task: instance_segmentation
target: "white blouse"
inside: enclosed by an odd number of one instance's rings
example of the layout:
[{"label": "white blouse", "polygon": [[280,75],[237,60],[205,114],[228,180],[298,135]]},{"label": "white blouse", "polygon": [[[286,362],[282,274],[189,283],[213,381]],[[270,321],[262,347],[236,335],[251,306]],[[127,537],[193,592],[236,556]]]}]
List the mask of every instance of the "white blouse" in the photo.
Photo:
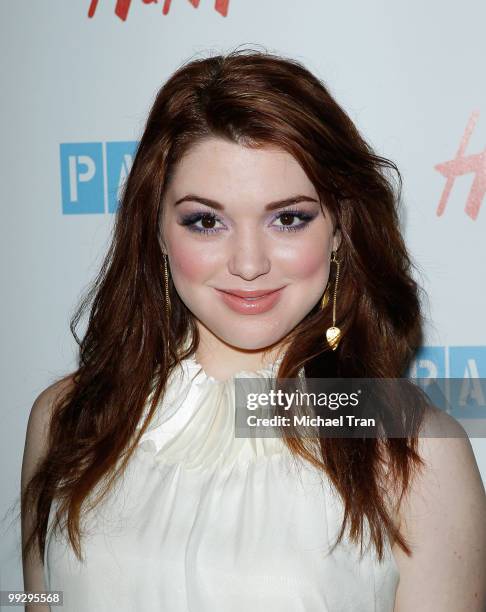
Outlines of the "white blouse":
[{"label": "white blouse", "polygon": [[[48,531],[44,561],[46,589],[63,591],[64,612],[153,612],[393,612],[399,572],[387,539],[384,560],[379,563],[375,550],[368,545],[360,559],[359,546],[346,538],[330,553],[342,522],[343,506],[329,479],[309,463],[293,457],[280,438],[235,438],[234,377],[271,377],[279,361],[256,372],[241,372],[222,382],[206,374],[193,356],[184,360],[171,374],[166,393],[157,409],[157,417],[144,434],[122,477],[102,503],[82,518],[82,563],[75,556],[61,530]],[[48,522],[53,519],[54,501]]]}]

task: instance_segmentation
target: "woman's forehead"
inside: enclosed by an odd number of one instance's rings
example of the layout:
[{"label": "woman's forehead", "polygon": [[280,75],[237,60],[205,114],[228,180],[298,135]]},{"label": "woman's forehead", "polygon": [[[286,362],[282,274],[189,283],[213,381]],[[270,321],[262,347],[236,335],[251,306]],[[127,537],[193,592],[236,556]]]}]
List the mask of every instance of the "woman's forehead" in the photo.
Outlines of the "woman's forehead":
[{"label": "woman's forehead", "polygon": [[288,152],[275,148],[251,148],[219,139],[212,139],[196,145],[182,158],[175,169],[171,183],[172,198],[179,199],[190,193],[204,189],[204,195],[215,200],[231,200],[232,196],[244,194],[246,198],[270,201],[287,198],[294,194],[302,192],[310,197],[317,198],[317,194],[313,185],[300,165]]}]

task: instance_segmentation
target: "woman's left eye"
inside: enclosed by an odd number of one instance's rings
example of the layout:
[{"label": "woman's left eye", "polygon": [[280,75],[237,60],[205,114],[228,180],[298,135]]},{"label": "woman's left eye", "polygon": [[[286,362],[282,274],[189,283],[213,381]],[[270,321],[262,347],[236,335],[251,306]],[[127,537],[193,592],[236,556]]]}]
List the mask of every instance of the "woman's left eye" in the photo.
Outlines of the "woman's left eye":
[{"label": "woman's left eye", "polygon": [[[281,212],[277,215],[276,219],[281,221],[283,225],[277,225],[278,231],[296,231],[305,228],[314,216],[303,211],[295,210],[289,210]],[[212,213],[206,212],[201,212],[188,215],[182,219],[181,224],[186,227],[191,231],[203,234],[210,234],[219,232],[218,227],[201,227],[196,224],[202,221],[204,224],[223,223],[218,217]],[[292,220],[299,219],[301,223],[294,225]]]},{"label": "woman's left eye", "polygon": [[[312,220],[313,216],[309,214],[302,211],[286,211],[281,213],[280,212],[276,219],[284,220],[284,224],[280,226],[277,226],[280,231],[296,231],[305,228],[310,220]],[[297,225],[288,224],[288,220],[292,218],[299,218],[302,222]]]}]

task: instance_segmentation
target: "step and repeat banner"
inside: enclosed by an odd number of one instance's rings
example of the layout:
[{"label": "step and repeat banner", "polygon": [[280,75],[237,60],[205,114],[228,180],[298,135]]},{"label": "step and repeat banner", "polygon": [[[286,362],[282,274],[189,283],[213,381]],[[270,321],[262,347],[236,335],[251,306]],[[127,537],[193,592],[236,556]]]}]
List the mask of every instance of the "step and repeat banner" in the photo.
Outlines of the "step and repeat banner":
[{"label": "step and repeat banner", "polygon": [[[74,368],[77,346],[69,329],[69,319],[84,289],[95,276],[109,242],[120,189],[129,171],[149,108],[160,85],[185,61],[242,47],[266,50],[299,60],[320,77],[378,154],[393,159],[404,177],[402,227],[425,293],[426,340],[411,368],[414,376],[473,379],[486,378],[486,291],[485,287],[486,237],[486,80],[484,76],[486,4],[478,2],[354,0],[344,3],[314,0],[52,0],[48,3],[1,0],[0,7],[2,159],[1,167],[2,331],[2,514],[17,496],[26,425],[33,399],[56,378]],[[5,561],[15,557],[13,539],[2,551],[2,585],[19,584],[20,569]],[[486,479],[486,437],[471,439],[482,475]],[[471,385],[473,400],[481,401],[481,387]]]}]

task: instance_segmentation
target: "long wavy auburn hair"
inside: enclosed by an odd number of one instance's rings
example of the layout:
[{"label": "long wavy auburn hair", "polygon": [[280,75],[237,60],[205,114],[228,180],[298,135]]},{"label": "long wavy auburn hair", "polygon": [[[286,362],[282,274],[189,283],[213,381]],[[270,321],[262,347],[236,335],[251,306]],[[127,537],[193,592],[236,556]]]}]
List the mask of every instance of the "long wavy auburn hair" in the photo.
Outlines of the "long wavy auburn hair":
[{"label": "long wavy auburn hair", "polygon": [[[287,337],[288,346],[276,378],[295,378],[303,366],[306,377],[402,378],[423,336],[419,289],[412,277],[413,266],[398,226],[402,180],[395,163],[375,154],[323,83],[298,61],[258,50],[236,50],[230,53],[185,62],[160,89],[151,108],[117,211],[111,243],[99,273],[86,292],[69,324],[80,350],[77,371],[59,380],[69,382],[52,406],[47,453],[21,496],[21,510],[33,512],[34,526],[23,547],[25,556],[36,542],[43,559],[51,503],[57,499],[56,525],[64,521],[76,557],[82,558],[80,520],[84,511],[96,507],[125,467],[163,397],[169,375],[178,362],[196,352],[200,340],[194,316],[182,301],[169,278],[170,319],[166,310],[160,229],[164,196],[176,166],[186,152],[203,138],[217,137],[248,147],[275,146],[290,153],[302,166],[342,234],[339,256],[341,262],[336,322],[344,334],[338,348],[331,352],[323,335],[331,323],[331,306],[321,309],[318,303]],[[351,540],[363,543],[365,523],[381,560],[385,536],[396,542],[409,555],[412,550],[392,518],[417,469],[424,465],[416,449],[421,417],[412,422],[411,436],[396,438],[303,438],[282,434],[289,449],[326,473],[343,500],[344,516],[337,544],[348,526]],[[76,334],[76,327],[90,304],[88,326],[81,341]],[[86,504],[96,486],[100,494]],[[192,341],[182,350],[187,332]],[[332,265],[328,286],[333,282]]]}]

